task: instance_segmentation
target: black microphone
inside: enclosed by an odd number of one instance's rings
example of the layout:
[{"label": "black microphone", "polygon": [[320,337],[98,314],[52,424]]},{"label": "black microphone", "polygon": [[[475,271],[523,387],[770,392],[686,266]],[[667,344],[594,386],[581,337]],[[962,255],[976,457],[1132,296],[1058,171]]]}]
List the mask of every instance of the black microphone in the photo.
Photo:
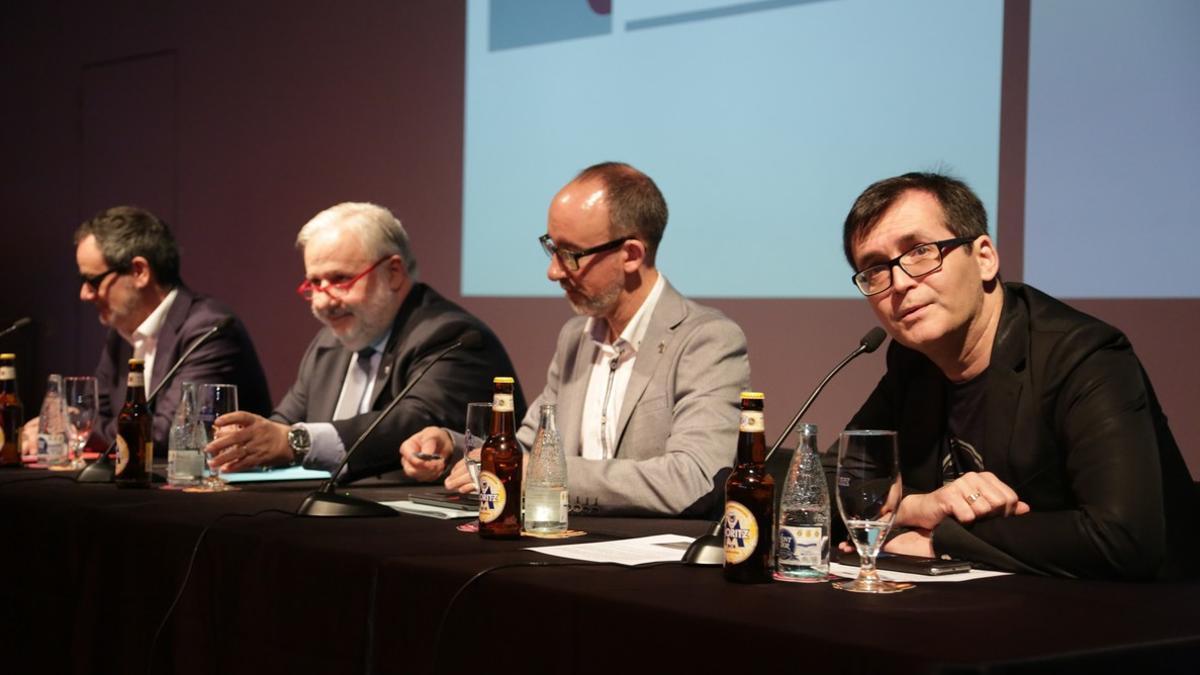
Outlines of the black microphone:
[{"label": "black microphone", "polygon": [[[159,393],[191,355],[195,351],[214,336],[226,329],[234,322],[233,316],[226,316],[192,341],[165,374],[147,397],[148,409]],[[115,437],[111,444],[100,456],[97,460],[82,470],[76,478],[76,482],[85,483],[101,483],[112,482],[114,475],[114,469],[111,459],[111,455],[117,445]]]},{"label": "black microphone", "polygon": [[31,317],[23,317],[15,321],[11,325],[0,332],[0,337],[5,336],[32,323]]},{"label": "black microphone", "polygon": [[[875,352],[887,337],[885,331],[879,327],[875,327],[862,337],[857,348],[844,358],[823,378],[779,437],[769,450],[764,460],[764,466],[783,443],[829,381],[851,361],[862,354]],[[723,516],[714,523],[710,533],[694,540],[685,553],[682,559],[685,564],[702,565],[716,565],[724,563],[724,543],[721,534]],[[772,522],[769,527],[776,526]]]},{"label": "black microphone", "polygon": [[[297,510],[297,515],[323,517],[369,517],[376,516],[389,517],[398,515],[398,511],[377,502],[334,492],[337,479],[353,455],[378,426],[398,405],[431,368],[449,354],[459,349],[475,350],[482,345],[482,337],[478,330],[468,330],[431,360],[378,415],[348,449],[342,461],[332,473],[330,478],[317,490],[308,495]],[[436,344],[444,340],[439,338],[443,333],[458,327],[448,327],[446,331],[438,331],[427,341]]]}]

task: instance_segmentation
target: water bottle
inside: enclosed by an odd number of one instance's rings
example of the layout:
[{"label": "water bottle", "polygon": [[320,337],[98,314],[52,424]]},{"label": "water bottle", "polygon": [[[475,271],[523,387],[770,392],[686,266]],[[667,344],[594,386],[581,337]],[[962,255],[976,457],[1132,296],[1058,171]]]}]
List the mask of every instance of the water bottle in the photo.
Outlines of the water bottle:
[{"label": "water bottle", "polygon": [[524,531],[545,534],[566,532],[568,525],[568,500],[566,459],[557,429],[554,404],[546,404],[539,407],[540,420],[525,479],[524,506]]},{"label": "water bottle", "polygon": [[798,443],[785,479],[779,510],[776,544],[776,564],[774,578],[784,581],[819,582],[827,580],[829,569],[830,500],[824,472],[817,450],[817,426],[803,423],[798,428]]},{"label": "water bottle", "polygon": [[48,378],[46,390],[40,411],[37,447],[37,465],[44,467],[64,467],[70,464],[67,448],[67,425],[63,393],[63,377],[58,374],[51,374]]},{"label": "water bottle", "polygon": [[205,463],[203,449],[207,443],[207,436],[199,414],[197,384],[185,381],[182,385],[180,401],[176,410],[169,438],[168,461],[168,483],[174,487],[185,487],[198,485],[202,482]]}]

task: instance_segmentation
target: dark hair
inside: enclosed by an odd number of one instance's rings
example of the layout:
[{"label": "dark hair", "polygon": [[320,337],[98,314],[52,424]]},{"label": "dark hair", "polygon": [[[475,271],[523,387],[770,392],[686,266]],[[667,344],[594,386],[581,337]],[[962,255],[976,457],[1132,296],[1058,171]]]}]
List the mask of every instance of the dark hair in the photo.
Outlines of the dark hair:
[{"label": "dark hair", "polygon": [[853,245],[863,239],[875,226],[882,217],[907,191],[920,191],[932,195],[938,202],[942,211],[944,225],[957,237],[975,237],[988,234],[986,211],[981,201],[964,182],[946,175],[935,173],[913,172],[879,181],[868,187],[855,201],[845,220],[843,235],[844,254],[852,269],[856,267],[853,257]]},{"label": "dark hair", "polygon": [[597,180],[604,185],[610,216],[610,232],[613,237],[635,236],[645,243],[647,250],[647,265],[653,265],[658,246],[663,236],[668,218],[668,207],[662,194],[652,179],[628,164],[616,162],[606,162],[593,165],[583,170],[575,177],[574,182]]},{"label": "dark hair", "polygon": [[101,212],[79,226],[74,235],[74,242],[76,246],[89,235],[94,236],[107,265],[111,268],[124,271],[129,269],[134,257],[140,256],[146,259],[156,281],[167,289],[181,284],[179,249],[167,224],[147,210],[132,206],[117,206]]}]

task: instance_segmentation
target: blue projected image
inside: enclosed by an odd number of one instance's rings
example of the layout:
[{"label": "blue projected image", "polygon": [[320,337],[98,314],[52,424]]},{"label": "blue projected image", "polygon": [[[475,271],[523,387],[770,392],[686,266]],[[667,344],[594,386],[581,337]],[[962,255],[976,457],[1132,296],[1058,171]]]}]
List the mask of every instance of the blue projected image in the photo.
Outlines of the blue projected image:
[{"label": "blue projected image", "polygon": [[[945,169],[972,184],[993,216],[997,199],[1003,1],[963,2],[948,0],[896,3],[883,0],[724,0],[554,1],[470,0],[468,4],[463,219],[463,295],[556,296],[562,292],[544,277],[547,261],[535,239],[545,232],[546,209],[554,192],[585,166],[605,160],[627,161],[656,179],[672,212],[657,263],[676,287],[695,297],[858,297],[841,253],[841,223],[855,196],[873,180],[912,170]],[[752,270],[753,274],[712,274],[713,270]]]}]

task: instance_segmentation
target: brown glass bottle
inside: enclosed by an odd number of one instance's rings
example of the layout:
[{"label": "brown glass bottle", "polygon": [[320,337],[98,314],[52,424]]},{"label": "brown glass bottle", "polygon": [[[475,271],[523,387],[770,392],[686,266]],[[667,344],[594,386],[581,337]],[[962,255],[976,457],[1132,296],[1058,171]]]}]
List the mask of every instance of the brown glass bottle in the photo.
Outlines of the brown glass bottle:
[{"label": "brown glass bottle", "polygon": [[16,375],[15,355],[11,353],[0,354],[0,467],[22,467],[21,450],[21,434],[24,421],[23,405],[19,397]]},{"label": "brown glass bottle", "polygon": [[516,539],[520,537],[521,527],[521,511],[523,452],[517,440],[513,393],[515,381],[510,377],[495,377],[494,382],[494,392],[490,434],[481,449],[480,462],[480,519],[479,532],[481,537],[493,539]]},{"label": "brown glass bottle", "polygon": [[767,450],[763,412],[764,395],[756,392],[742,392],[741,397],[741,409],[736,464],[725,485],[726,501],[723,523],[725,557],[724,576],[727,580],[742,583],[760,583],[772,581],[772,573],[770,557],[773,549],[774,515],[774,479],[766,472],[764,464]]},{"label": "brown glass bottle", "polygon": [[146,400],[144,372],[144,362],[140,359],[130,359],[125,402],[117,419],[117,462],[113,478],[119,487],[136,488],[148,488],[151,484],[151,470],[153,454],[152,419]]}]

